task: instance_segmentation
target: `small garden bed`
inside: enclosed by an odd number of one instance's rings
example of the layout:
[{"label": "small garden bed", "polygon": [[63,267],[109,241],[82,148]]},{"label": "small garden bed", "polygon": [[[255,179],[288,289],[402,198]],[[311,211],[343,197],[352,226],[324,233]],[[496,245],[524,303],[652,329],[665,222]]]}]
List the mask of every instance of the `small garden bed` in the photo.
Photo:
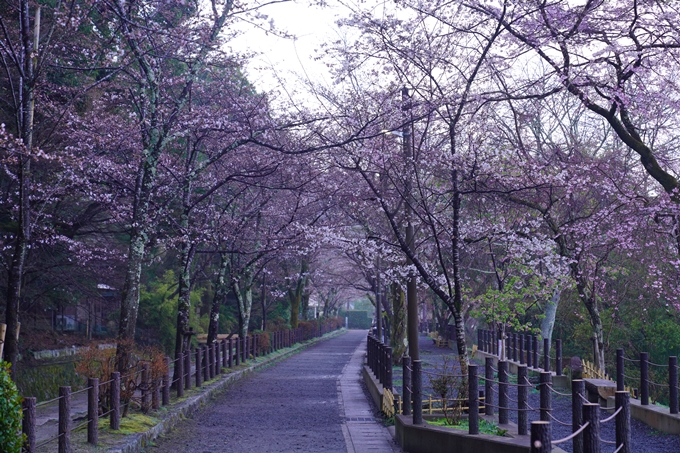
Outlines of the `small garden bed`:
[{"label": "small garden bed", "polygon": [[[506,437],[508,433],[508,430],[500,428],[496,423],[488,421],[484,419],[479,419],[479,431],[481,434],[485,434]],[[435,426],[455,429],[467,432],[469,431],[469,425],[467,417],[462,419],[456,424],[450,424],[446,418],[438,418],[433,420],[428,420],[427,424]]]}]

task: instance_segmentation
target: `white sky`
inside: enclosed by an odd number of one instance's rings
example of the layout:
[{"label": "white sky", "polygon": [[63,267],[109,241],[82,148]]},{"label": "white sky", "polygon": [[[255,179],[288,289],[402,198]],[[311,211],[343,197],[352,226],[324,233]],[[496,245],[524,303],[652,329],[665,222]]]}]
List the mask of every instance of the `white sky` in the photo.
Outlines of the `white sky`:
[{"label": "white sky", "polygon": [[[275,33],[268,33],[251,25],[244,24],[244,34],[229,43],[235,51],[258,53],[258,57],[253,58],[245,68],[248,80],[263,92],[279,87],[277,77],[285,79],[288,84],[296,84],[300,77],[323,82],[330,82],[328,72],[323,64],[314,60],[315,52],[324,41],[339,39],[335,20],[345,9],[333,1],[332,6],[322,7],[310,6],[307,0],[295,0],[291,2],[273,4],[263,7],[260,11],[273,21],[275,28],[294,35],[295,39],[278,37]],[[276,72],[271,72],[274,67]]]}]

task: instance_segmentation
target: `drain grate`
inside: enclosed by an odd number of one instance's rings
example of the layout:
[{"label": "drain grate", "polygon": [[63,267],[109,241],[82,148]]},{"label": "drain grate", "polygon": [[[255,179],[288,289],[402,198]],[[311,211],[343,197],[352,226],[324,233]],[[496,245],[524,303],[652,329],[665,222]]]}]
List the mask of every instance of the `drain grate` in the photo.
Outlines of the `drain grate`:
[{"label": "drain grate", "polygon": [[344,419],[347,421],[374,421],[374,418],[368,417],[348,417]]}]

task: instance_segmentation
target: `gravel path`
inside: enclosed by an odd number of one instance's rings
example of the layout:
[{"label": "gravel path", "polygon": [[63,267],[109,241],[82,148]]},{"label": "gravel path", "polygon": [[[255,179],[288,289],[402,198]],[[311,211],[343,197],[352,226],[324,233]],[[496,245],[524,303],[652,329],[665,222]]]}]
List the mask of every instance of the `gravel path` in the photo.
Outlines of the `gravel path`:
[{"label": "gravel path", "polygon": [[338,399],[338,377],[360,343],[366,336],[365,332],[351,331],[346,334],[317,344],[286,360],[241,380],[219,396],[209,408],[200,412],[194,419],[188,420],[176,430],[156,442],[156,447],[146,451],[176,453],[261,452],[312,452],[347,453],[342,430],[341,408]]},{"label": "gravel path", "polygon": [[[680,436],[667,434],[659,432],[639,421],[631,419],[632,451],[644,453],[680,453]],[[552,440],[562,439],[571,433],[571,396],[560,396],[553,393],[552,397],[553,415],[556,419],[569,424],[569,426],[565,426],[553,421],[552,426]],[[450,349],[436,348],[428,337],[421,336],[419,344],[424,370],[433,371],[437,368],[441,368],[444,361],[444,356],[455,357]],[[613,421],[601,426],[601,438],[612,443],[615,439],[615,426]],[[533,408],[539,408],[539,390],[529,389],[529,406]],[[401,394],[401,369],[394,368],[394,385]],[[516,387],[510,386],[509,396],[511,400],[511,404],[516,406],[517,394]],[[615,445],[602,443],[602,453],[610,453],[616,450]],[[427,398],[429,387],[429,378],[423,377],[423,383],[425,388],[423,392],[424,398]],[[572,442],[568,441],[558,446],[568,452],[572,453]],[[539,413],[531,411],[528,415],[529,422],[539,420]],[[608,411],[601,411],[599,418],[604,419],[614,412]],[[510,411],[510,418],[512,422],[517,423],[517,412]],[[484,376],[484,366],[480,364],[478,372],[480,376]],[[531,378],[532,383],[537,383],[539,378]],[[561,392],[570,393],[566,390],[556,389]]]}]

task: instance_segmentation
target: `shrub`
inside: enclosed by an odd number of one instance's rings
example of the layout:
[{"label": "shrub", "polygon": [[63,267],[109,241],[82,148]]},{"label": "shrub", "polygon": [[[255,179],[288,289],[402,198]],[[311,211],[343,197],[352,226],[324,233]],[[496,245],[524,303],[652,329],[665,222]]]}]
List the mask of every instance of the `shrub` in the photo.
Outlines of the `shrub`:
[{"label": "shrub", "polygon": [[17,388],[10,375],[10,364],[0,360],[0,415],[0,445],[2,445],[3,452],[10,453],[20,453],[24,442],[24,437],[21,433],[21,428],[23,412],[22,407],[22,399],[19,394]]}]

